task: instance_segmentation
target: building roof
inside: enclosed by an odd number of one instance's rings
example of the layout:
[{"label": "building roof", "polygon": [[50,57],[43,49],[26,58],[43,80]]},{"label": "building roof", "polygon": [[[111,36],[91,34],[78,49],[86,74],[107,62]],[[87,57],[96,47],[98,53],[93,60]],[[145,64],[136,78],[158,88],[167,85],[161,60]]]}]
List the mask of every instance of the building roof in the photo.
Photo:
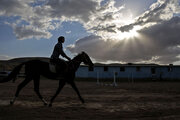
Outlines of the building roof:
[{"label": "building roof", "polygon": [[[105,64],[99,63],[95,63],[94,66],[97,67],[102,67],[106,66],[111,67],[132,67],[130,66],[139,67],[137,66],[142,67],[162,67],[175,66],[179,66],[180,68],[180,65],[174,65],[172,64],[166,65],[152,64],[154,63],[150,64],[139,64],[131,63],[123,64],[117,63]],[[82,64],[81,66],[88,66],[83,64]]]}]

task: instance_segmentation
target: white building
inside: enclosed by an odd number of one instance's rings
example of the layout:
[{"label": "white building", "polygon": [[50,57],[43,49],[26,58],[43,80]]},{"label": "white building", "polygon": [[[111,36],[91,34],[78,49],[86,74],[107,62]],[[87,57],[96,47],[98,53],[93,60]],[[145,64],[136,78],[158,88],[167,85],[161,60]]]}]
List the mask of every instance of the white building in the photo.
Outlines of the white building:
[{"label": "white building", "polygon": [[137,80],[135,79],[142,80],[146,79],[167,80],[176,80],[180,79],[180,66],[176,65],[171,65],[173,64],[167,65],[148,64],[112,64],[108,65],[102,64],[98,64],[100,65],[96,65],[92,68],[88,68],[90,67],[84,65],[80,66],[80,67],[76,73],[76,77],[79,78],[86,78],[105,79],[110,79],[114,78],[114,76],[118,79],[122,79],[127,80],[132,79]]}]

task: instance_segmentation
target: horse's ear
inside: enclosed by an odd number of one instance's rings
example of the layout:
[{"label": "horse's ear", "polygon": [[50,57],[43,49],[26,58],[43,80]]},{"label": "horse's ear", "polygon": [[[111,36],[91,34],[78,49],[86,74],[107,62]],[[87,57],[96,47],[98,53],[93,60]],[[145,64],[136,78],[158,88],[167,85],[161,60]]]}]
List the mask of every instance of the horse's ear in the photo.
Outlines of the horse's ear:
[{"label": "horse's ear", "polygon": [[82,51],[81,54],[84,54],[86,52]]}]

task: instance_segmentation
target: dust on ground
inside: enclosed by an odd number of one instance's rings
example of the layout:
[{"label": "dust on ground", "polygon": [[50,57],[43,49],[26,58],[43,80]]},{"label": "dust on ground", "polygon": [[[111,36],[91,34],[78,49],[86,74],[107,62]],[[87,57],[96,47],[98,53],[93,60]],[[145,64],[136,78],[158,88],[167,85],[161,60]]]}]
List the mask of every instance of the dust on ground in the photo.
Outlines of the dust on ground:
[{"label": "dust on ground", "polygon": [[[76,82],[78,88],[82,96],[85,100],[85,104],[82,104],[78,98],[75,92],[70,85],[66,85],[58,96],[55,100],[53,106],[51,107],[44,106],[33,90],[33,82],[31,82],[24,88],[22,90],[17,100],[13,106],[9,105],[9,101],[13,98],[18,84],[23,80],[19,78],[15,83],[11,83],[11,82],[0,84],[0,120],[57,120],[55,119],[61,120],[68,119],[73,120],[77,119],[84,120],[110,120],[108,119],[117,120],[180,120],[180,82],[152,82],[130,83],[118,83],[118,87],[108,86],[102,86],[98,85],[94,82]],[[52,80],[41,79],[40,92],[48,102],[55,92],[58,86],[58,81]]]}]

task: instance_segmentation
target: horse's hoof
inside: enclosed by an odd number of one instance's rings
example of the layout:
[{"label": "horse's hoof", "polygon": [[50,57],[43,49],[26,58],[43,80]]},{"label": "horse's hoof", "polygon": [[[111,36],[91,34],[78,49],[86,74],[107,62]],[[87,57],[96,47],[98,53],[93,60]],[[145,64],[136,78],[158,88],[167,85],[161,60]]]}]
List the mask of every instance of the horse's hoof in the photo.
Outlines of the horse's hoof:
[{"label": "horse's hoof", "polygon": [[84,99],[81,99],[82,104],[86,103],[85,102]]},{"label": "horse's hoof", "polygon": [[48,107],[52,107],[52,106],[51,102],[48,106]]},{"label": "horse's hoof", "polygon": [[10,105],[13,105],[15,103],[12,101],[10,101]]},{"label": "horse's hoof", "polygon": [[44,102],[44,106],[47,106],[49,104],[45,103]]}]

